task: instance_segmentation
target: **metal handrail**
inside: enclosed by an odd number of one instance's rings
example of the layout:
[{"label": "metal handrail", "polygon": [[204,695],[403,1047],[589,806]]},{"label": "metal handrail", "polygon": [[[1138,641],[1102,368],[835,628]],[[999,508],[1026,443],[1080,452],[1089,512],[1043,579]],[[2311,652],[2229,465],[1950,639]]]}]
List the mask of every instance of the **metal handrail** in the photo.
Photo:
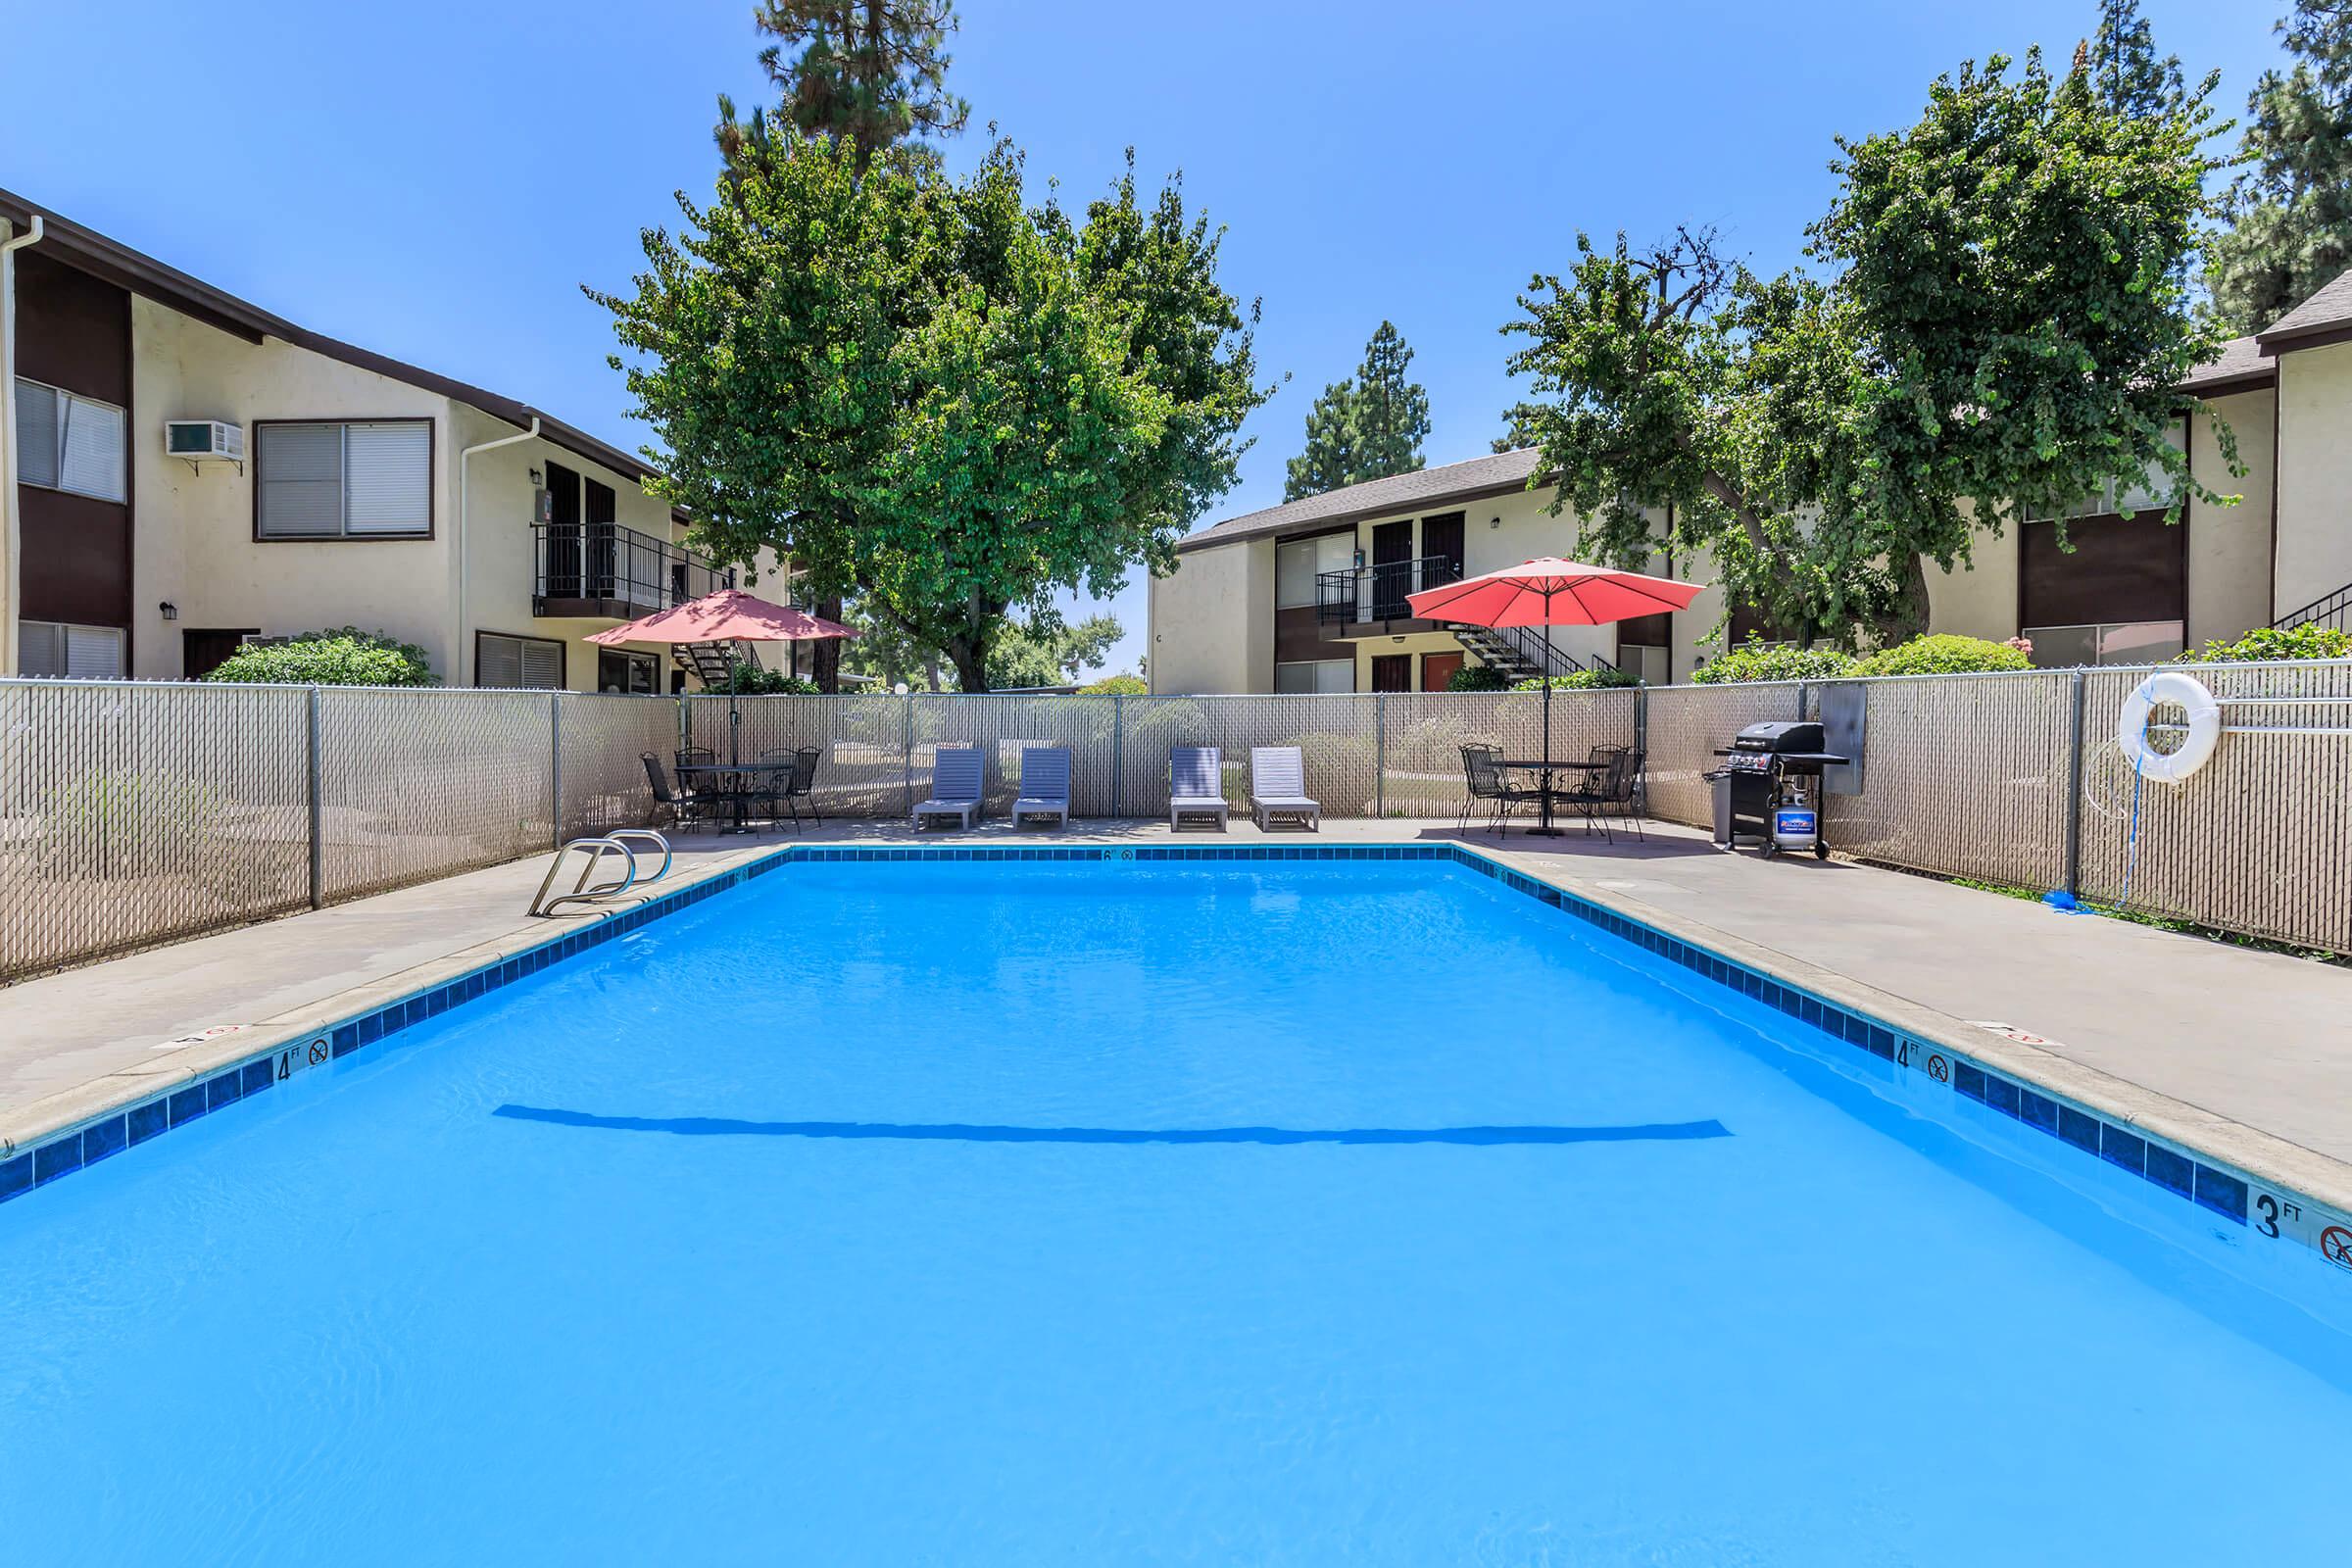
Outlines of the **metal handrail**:
[{"label": "metal handrail", "polygon": [[2308,624],[2322,624],[2337,630],[2352,630],[2347,622],[2352,620],[2352,584],[2348,584],[2278,618],[2272,623],[2274,629],[2287,630]]},{"label": "metal handrail", "polygon": [[600,607],[599,612],[635,614],[669,608],[716,590],[737,586],[737,571],[672,542],[613,523],[533,523],[534,576],[534,614],[545,614],[550,601],[585,602]]},{"label": "metal handrail", "polygon": [[[636,880],[635,856],[613,837],[606,836],[569,840],[557,851],[527,912],[535,917],[551,914],[559,907],[572,902],[594,902],[628,889]],[[577,850],[585,855],[579,878],[570,892],[550,898],[547,893],[566,856]],[[588,887],[588,879],[606,854],[618,854],[625,864],[620,880]]]},{"label": "metal handrail", "polygon": [[1463,564],[1458,556],[1435,555],[1316,574],[1316,612],[1318,623],[1327,624],[1415,618],[1409,605],[1409,594],[1458,581],[1463,577]]},{"label": "metal handrail", "polygon": [[[635,840],[650,840],[662,856],[662,866],[651,876],[636,879],[642,884],[651,885],[662,881],[672,868],[674,857],[671,845],[664,835],[653,828],[620,828],[612,830],[605,837],[616,842]],[[632,866],[637,852],[631,851]]]}]

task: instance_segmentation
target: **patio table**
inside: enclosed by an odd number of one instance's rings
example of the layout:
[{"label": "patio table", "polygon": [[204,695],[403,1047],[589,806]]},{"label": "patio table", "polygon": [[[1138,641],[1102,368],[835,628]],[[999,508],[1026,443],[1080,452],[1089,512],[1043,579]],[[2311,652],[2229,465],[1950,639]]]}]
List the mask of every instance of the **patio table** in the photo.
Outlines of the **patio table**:
[{"label": "patio table", "polygon": [[[696,785],[697,793],[729,801],[733,808],[733,824],[719,830],[728,834],[749,834],[755,831],[746,821],[748,805],[754,797],[773,794],[772,776],[783,773],[787,782],[797,762],[787,761],[686,763],[675,766],[681,782]],[[711,781],[707,787],[699,782],[706,777]]]},{"label": "patio table", "polygon": [[[1542,775],[1539,783],[1540,816],[1539,826],[1524,831],[1540,836],[1560,836],[1564,831],[1553,824],[1553,802],[1558,792],[1553,787],[1552,774],[1556,772],[1578,772],[1589,776],[1611,766],[1609,760],[1503,760],[1498,764],[1503,768],[1538,772]],[[1588,821],[1588,834],[1592,825]]]}]

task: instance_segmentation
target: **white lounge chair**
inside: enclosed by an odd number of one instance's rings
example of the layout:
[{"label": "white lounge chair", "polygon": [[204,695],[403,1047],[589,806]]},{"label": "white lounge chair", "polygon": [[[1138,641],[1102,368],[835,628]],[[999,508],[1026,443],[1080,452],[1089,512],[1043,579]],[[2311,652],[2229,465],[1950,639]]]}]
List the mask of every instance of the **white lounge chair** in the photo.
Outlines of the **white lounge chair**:
[{"label": "white lounge chair", "polygon": [[1054,816],[1061,828],[1067,829],[1071,795],[1071,750],[1065,747],[1031,747],[1023,748],[1019,793],[1010,812],[1016,832],[1027,817]]},{"label": "white lounge chair", "polygon": [[912,813],[914,829],[920,832],[927,817],[956,815],[960,827],[968,829],[981,809],[984,794],[983,753],[977,748],[939,748],[935,754],[933,796],[917,805]]},{"label": "white lounge chair", "polygon": [[1183,816],[1213,816],[1215,828],[1221,832],[1227,828],[1229,807],[1222,793],[1221,754],[1217,747],[1177,747],[1170,750],[1170,823],[1172,832],[1181,828]]},{"label": "white lounge chair", "polygon": [[1267,831],[1275,818],[1287,818],[1319,833],[1320,804],[1304,795],[1301,749],[1295,747],[1254,747],[1251,752],[1250,803],[1253,819],[1261,831]]}]

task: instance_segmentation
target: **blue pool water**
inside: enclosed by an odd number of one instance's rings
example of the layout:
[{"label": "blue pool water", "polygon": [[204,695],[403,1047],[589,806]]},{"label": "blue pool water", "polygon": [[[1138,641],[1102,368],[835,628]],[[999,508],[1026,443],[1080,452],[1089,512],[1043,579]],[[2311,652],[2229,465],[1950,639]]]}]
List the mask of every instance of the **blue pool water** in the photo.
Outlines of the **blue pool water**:
[{"label": "blue pool water", "polygon": [[0,1556],[28,1562],[1580,1563],[2342,1562],[2344,1477],[2352,1468],[2352,1340],[2262,1275],[2244,1231],[2059,1147],[1925,1108],[1870,1057],[1489,881],[1437,865],[792,865],[0,1208]]}]

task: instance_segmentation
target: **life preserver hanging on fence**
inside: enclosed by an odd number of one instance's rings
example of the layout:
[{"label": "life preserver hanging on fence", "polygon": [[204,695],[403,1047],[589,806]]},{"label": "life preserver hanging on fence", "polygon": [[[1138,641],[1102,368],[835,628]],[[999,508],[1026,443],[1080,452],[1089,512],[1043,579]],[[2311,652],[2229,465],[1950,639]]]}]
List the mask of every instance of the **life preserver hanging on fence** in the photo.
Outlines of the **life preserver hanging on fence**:
[{"label": "life preserver hanging on fence", "polygon": [[[2211,692],[2195,678],[2175,669],[2157,672],[2141,682],[2124,701],[2118,720],[2117,743],[2141,776],[2161,782],[2180,784],[2197,771],[2213,756],[2222,728],[2221,707]],[[2154,708],[2164,704],[2177,704],[2187,712],[2186,737],[2175,751],[2157,752],[2147,744],[2147,724]]]}]

